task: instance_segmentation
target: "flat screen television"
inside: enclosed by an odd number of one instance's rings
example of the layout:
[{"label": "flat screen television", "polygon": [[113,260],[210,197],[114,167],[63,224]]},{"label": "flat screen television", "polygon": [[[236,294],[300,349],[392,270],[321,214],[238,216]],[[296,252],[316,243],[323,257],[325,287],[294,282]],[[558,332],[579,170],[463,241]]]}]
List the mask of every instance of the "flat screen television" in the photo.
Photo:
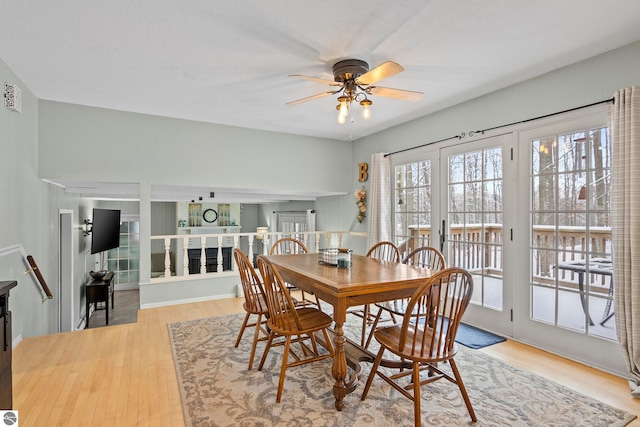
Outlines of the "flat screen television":
[{"label": "flat screen television", "polygon": [[111,249],[119,247],[120,223],[120,210],[103,209],[93,208],[91,254],[102,252]]}]

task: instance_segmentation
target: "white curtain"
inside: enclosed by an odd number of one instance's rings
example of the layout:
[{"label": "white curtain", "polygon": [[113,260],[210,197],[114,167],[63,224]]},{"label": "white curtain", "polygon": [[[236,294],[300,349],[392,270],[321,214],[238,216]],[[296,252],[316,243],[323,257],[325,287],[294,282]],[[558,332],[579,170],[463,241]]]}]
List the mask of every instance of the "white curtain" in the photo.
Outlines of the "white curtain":
[{"label": "white curtain", "polygon": [[370,184],[369,193],[367,196],[368,206],[367,210],[368,224],[368,248],[381,241],[391,241],[391,205],[390,182],[390,162],[388,157],[383,153],[372,154],[370,168]]},{"label": "white curtain", "polygon": [[371,154],[371,165],[369,169],[371,181],[367,198],[369,205],[367,209],[369,220],[367,244],[369,248],[379,242],[385,241],[391,241],[391,193],[389,181],[391,172],[390,169],[389,157],[385,157],[384,153]]},{"label": "white curtain", "polygon": [[620,346],[627,364],[632,395],[640,399],[640,86],[618,90],[615,94],[614,103],[610,109],[610,127],[612,142],[612,227],[615,309],[616,327]]}]

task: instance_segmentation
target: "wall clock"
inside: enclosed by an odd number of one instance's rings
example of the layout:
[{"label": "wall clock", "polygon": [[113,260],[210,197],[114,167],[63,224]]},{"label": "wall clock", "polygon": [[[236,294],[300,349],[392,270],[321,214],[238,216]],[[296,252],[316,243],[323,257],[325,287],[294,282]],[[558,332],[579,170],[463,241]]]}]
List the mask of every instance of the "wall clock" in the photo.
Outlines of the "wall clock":
[{"label": "wall clock", "polygon": [[203,219],[208,223],[212,223],[216,221],[218,217],[218,214],[216,210],[212,209],[206,209],[203,213]]}]

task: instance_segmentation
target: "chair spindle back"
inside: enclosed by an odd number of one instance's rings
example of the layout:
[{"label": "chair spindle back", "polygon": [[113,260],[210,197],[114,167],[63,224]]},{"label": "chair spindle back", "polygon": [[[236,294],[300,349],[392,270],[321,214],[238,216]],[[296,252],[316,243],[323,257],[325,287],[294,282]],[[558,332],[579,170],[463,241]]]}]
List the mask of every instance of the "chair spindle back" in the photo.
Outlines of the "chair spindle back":
[{"label": "chair spindle back", "polygon": [[285,283],[273,264],[265,257],[265,256],[261,255],[257,258],[258,265],[262,276],[264,280],[264,285],[270,320],[277,329],[291,331],[289,330],[301,329],[301,325],[292,299],[285,285]]},{"label": "chair spindle back", "polygon": [[305,244],[301,241],[297,239],[289,237],[285,237],[278,240],[273,244],[270,250],[270,255],[278,255],[308,253],[308,250]]},{"label": "chair spindle back", "polygon": [[382,241],[377,243],[370,248],[365,256],[383,261],[400,262],[400,254],[397,247],[391,242],[386,241]]},{"label": "chair spindle back", "polygon": [[245,299],[245,305],[247,310],[254,313],[265,312],[269,309],[266,305],[266,296],[260,279],[247,256],[242,250],[235,248],[233,251],[234,258],[238,269]]},{"label": "chair spindle back", "polygon": [[413,250],[401,261],[406,264],[429,269],[433,271],[438,271],[446,268],[446,263],[443,255],[438,249],[428,246],[420,247]]},{"label": "chair spindle back", "polygon": [[470,301],[473,289],[473,279],[469,272],[461,268],[451,267],[440,271],[429,278],[414,294],[411,298],[404,316],[399,345],[400,351],[411,349],[412,355],[434,361],[450,359],[456,351],[455,338],[462,317]]}]

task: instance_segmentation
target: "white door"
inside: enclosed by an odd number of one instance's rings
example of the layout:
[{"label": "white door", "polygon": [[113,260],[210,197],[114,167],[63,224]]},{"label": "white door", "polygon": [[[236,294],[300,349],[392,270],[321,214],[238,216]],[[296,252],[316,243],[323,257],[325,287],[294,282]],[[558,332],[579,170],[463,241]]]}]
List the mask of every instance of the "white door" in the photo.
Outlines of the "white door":
[{"label": "white door", "polygon": [[73,274],[73,210],[59,210],[59,290],[58,294],[59,308],[59,332],[68,332],[74,329],[73,322],[74,318],[73,309],[73,291],[74,287]]},{"label": "white door", "polygon": [[472,302],[465,315],[465,321],[486,329],[508,336],[512,334],[511,310],[512,304],[513,263],[508,263],[512,249],[511,230],[515,224],[516,174],[512,153],[513,138],[512,134],[489,138],[479,139],[443,149],[428,148],[393,158],[394,188],[394,240],[404,255],[418,246],[432,246],[441,250],[449,266],[459,266],[469,269],[474,277],[474,289]]},{"label": "white door", "polygon": [[616,337],[612,287],[614,278],[611,269],[612,249],[609,199],[611,192],[611,149],[605,111],[595,111],[521,133],[519,139],[521,196],[520,207],[522,224],[527,224],[527,246],[522,248],[522,271],[527,273],[518,279],[526,285],[521,287],[515,317],[519,326],[515,338],[606,370],[622,374],[626,371]]},{"label": "white door", "polygon": [[443,249],[448,266],[462,267],[470,271],[473,277],[474,288],[470,305],[465,314],[463,321],[506,336],[512,336],[512,316],[514,279],[515,275],[513,258],[514,250],[513,230],[516,218],[516,170],[513,158],[513,134],[508,134],[482,139],[441,150],[440,159],[441,190],[439,205],[442,226],[444,230]]}]

